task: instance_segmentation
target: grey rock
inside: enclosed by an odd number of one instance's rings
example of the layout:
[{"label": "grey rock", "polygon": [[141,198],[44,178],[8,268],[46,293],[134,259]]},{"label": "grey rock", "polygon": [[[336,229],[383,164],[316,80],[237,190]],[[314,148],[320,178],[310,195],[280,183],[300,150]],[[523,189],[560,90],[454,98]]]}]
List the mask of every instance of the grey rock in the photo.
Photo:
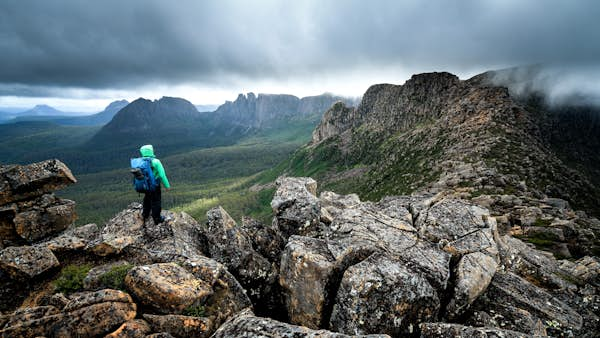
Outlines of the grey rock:
[{"label": "grey rock", "polygon": [[493,277],[496,272],[497,264],[494,259],[480,252],[476,252],[465,255],[460,260],[456,269],[456,277],[454,291],[454,295],[447,308],[447,314],[451,320],[463,314],[470,306],[487,288]]},{"label": "grey rock", "polygon": [[87,250],[99,256],[120,256],[133,263],[146,264],[157,262],[167,262],[202,255],[209,250],[205,246],[204,231],[195,219],[183,212],[175,213],[168,211],[163,211],[167,221],[157,225],[150,220],[144,222],[141,216],[141,207],[140,203],[134,203],[111,219],[107,223],[96,240],[88,244]]},{"label": "grey rock", "polygon": [[221,264],[209,258],[200,256],[179,262],[180,265],[197,278],[210,286],[212,290],[212,294],[204,302],[205,306],[206,316],[213,320],[213,324],[217,327],[228,318],[246,308],[251,308],[252,304],[246,292],[230,272]]},{"label": "grey rock", "polygon": [[280,274],[280,283],[284,292],[288,315],[292,323],[315,329],[321,327],[325,308],[328,298],[336,295],[327,295],[332,291],[327,288],[334,272],[336,259],[328,249],[326,241],[309,237],[291,236],[282,255]]},{"label": "grey rock", "polygon": [[165,332],[177,338],[185,338],[190,337],[201,338],[208,337],[214,332],[212,322],[209,318],[178,315],[158,315],[144,314],[143,317],[149,324],[154,332]]},{"label": "grey rock", "polygon": [[417,329],[413,326],[418,323],[430,321],[437,317],[440,306],[440,301],[435,290],[426,279],[407,268],[396,260],[388,256],[380,254],[375,254],[363,261],[347,269],[344,275],[338,291],[330,322],[332,329],[343,333],[354,334],[362,334],[378,332],[396,336],[404,335],[412,333]]},{"label": "grey rock", "polygon": [[275,226],[281,231],[285,239],[292,235],[306,235],[316,232],[320,225],[320,214],[321,206],[319,200],[316,196],[316,181],[311,178],[303,178],[281,177],[275,181],[278,187],[271,203],[272,210],[275,216],[273,221]]},{"label": "grey rock", "polygon": [[3,249],[0,253],[0,268],[8,273],[13,279],[20,280],[25,280],[33,278],[55,267],[59,266],[59,262],[53,253],[48,248],[32,246],[23,246],[19,247],[10,247]]},{"label": "grey rock", "polygon": [[504,305],[508,304],[525,310],[543,321],[555,321],[564,328],[574,331],[581,329],[583,323],[581,315],[572,308],[547,292],[516,275],[511,273],[503,273],[497,272],[484,295],[477,301],[483,303],[478,306],[481,308],[487,308],[492,307],[496,304]]},{"label": "grey rock", "polygon": [[473,327],[447,323],[424,323],[420,325],[422,338],[445,338],[449,337],[460,338],[469,338],[473,337],[480,338],[517,338],[540,337],[542,336],[533,336],[519,332],[488,327]]},{"label": "grey rock", "polygon": [[[76,220],[75,206],[75,202],[68,200],[56,198],[52,195],[47,194],[40,197],[35,200],[24,203],[19,203],[19,208],[20,212],[16,214],[13,220],[16,232],[21,237],[29,242],[37,241],[59,232],[65,229]],[[25,206],[21,204],[32,204],[36,206]]]},{"label": "grey rock", "polygon": [[225,322],[214,334],[212,338],[222,338],[237,337],[241,338],[260,337],[303,338],[347,338],[351,337],[374,338],[384,338],[390,336],[383,334],[361,335],[349,335],[323,330],[314,330],[309,328],[276,321],[270,318],[256,317],[249,311],[245,311]]},{"label": "grey rock", "polygon": [[454,241],[482,229],[489,228],[487,221],[490,216],[489,211],[478,206],[473,205],[461,200],[444,199],[430,206],[425,213],[421,212],[414,225],[424,237],[434,242],[438,242],[443,239],[450,241]]},{"label": "grey rock", "polygon": [[125,279],[125,283],[127,290],[133,294],[141,303],[152,308],[159,313],[167,314],[171,313],[180,314],[188,308],[202,305],[209,296],[213,293],[211,285],[202,280],[197,278],[183,268],[173,263],[159,263],[150,265],[135,267],[128,272]]},{"label": "grey rock", "polygon": [[59,160],[54,159],[35,163],[24,166],[18,165],[4,166],[0,166],[0,205],[42,195],[65,187],[76,182],[75,178],[67,166]]},{"label": "grey rock", "polygon": [[278,299],[277,266],[254,250],[253,243],[245,229],[237,224],[223,208],[217,207],[207,211],[208,223],[208,229],[206,235],[208,239],[210,256],[215,260],[225,265],[247,291],[257,311],[269,311],[279,306],[280,300]]}]

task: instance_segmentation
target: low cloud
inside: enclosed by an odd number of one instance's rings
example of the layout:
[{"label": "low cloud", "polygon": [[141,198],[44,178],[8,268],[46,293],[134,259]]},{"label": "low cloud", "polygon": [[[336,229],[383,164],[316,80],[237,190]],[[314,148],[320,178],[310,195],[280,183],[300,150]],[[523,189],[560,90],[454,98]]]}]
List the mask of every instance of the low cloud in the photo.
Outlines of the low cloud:
[{"label": "low cloud", "polygon": [[[134,91],[139,88],[179,85],[226,88],[238,88],[240,83],[269,82],[285,87],[287,83],[314,85],[345,71],[369,79],[373,69],[397,69],[401,73],[447,70],[462,76],[478,71],[535,63],[562,65],[561,72],[574,74],[573,81],[599,74],[586,74],[578,70],[596,66],[600,57],[600,22],[597,18],[600,2],[590,0],[574,1],[548,0],[519,1],[505,0],[488,1],[470,0],[455,2],[441,1],[407,1],[311,0],[290,2],[267,0],[249,2],[228,0],[212,1],[109,0],[99,1],[56,0],[52,1],[21,0],[0,2],[0,95],[33,96],[72,95],[76,90],[59,93],[62,89],[121,91]],[[578,88],[569,84],[568,89],[586,94],[598,90],[594,85]],[[387,82],[401,83],[405,80],[389,76]],[[322,88],[333,92],[337,88]]]}]

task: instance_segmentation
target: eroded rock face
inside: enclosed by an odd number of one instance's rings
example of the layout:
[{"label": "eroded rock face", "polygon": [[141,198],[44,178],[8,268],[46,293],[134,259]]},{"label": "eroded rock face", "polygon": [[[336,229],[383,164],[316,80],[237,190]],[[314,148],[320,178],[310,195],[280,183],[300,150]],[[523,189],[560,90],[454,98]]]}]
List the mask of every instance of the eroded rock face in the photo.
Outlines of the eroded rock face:
[{"label": "eroded rock face", "polygon": [[173,263],[160,263],[156,264],[143,266],[138,266],[129,271],[125,279],[125,284],[128,290],[143,304],[151,307],[159,313],[181,313],[187,308],[203,304],[206,298],[212,294],[212,289],[209,284],[197,278],[183,268]]},{"label": "eroded rock face", "polygon": [[350,336],[334,332],[323,330],[315,330],[300,326],[279,322],[269,318],[257,317],[248,311],[244,311],[231,319],[224,324],[216,331],[212,337],[217,338],[242,337],[261,337],[265,336],[272,337],[293,338],[313,337],[332,338],[338,338],[355,337],[384,338],[390,336],[384,335],[354,335]]}]

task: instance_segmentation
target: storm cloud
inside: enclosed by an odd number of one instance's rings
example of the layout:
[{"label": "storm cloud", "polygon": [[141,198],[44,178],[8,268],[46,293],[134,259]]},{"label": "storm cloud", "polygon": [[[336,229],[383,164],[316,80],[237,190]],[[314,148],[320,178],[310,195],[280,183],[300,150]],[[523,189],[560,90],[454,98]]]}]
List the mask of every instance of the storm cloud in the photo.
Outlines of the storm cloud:
[{"label": "storm cloud", "polygon": [[[129,1],[104,0],[100,1],[57,0],[51,1],[10,0],[0,3],[0,95],[25,96],[59,95],[61,88],[88,90],[127,90],[154,84],[164,86],[183,84],[228,87],[240,81],[319,82],[322,77],[334,77],[343,73],[363,74],[366,79],[369,73],[400,69],[402,74],[441,70],[452,71],[463,77],[485,70],[531,64],[547,64],[569,74],[572,69],[580,76],[598,75],[600,55],[600,2],[547,0],[519,1],[506,0],[488,1],[382,1],[341,0],[337,1],[170,1],[147,0]],[[600,85],[591,85],[587,90],[599,94]],[[322,88],[333,92],[337,88]]]}]

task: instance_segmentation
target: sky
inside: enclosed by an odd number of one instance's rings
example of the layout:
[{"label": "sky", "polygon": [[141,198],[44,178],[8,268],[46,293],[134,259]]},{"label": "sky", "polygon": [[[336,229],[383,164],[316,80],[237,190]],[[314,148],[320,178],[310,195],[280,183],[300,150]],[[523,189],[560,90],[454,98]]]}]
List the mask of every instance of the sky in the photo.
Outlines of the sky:
[{"label": "sky", "polygon": [[527,65],[544,65],[535,77],[541,88],[558,97],[575,93],[584,96],[600,98],[600,0],[431,0],[427,1],[373,0],[308,0],[282,1],[220,0],[210,1],[108,0],[96,1],[62,0],[43,1],[27,0],[5,0],[0,2],[0,108],[31,107],[37,104],[48,104],[66,111],[88,112],[99,111],[112,100],[176,96],[185,98],[196,104],[219,104],[236,98],[238,93],[287,93],[299,96],[316,95],[325,92],[356,97],[362,95],[370,85],[378,83],[404,83],[412,74],[433,71],[449,71],[464,79],[487,70]]}]

